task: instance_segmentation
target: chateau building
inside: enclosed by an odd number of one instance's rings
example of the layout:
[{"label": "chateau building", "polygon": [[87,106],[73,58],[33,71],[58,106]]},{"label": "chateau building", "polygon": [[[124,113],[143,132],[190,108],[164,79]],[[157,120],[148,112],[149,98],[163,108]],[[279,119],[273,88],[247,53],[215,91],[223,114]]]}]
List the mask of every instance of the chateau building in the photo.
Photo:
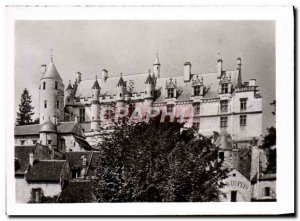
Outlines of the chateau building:
[{"label": "chateau building", "polygon": [[[254,140],[260,140],[262,135],[262,99],[255,79],[242,82],[242,66],[241,59],[237,58],[237,66],[231,70],[224,70],[222,58],[218,58],[216,65],[216,71],[212,73],[192,73],[192,63],[184,62],[182,74],[174,77],[167,77],[168,73],[161,74],[161,65],[157,55],[153,65],[153,70],[146,73],[129,75],[111,76],[107,70],[103,69],[99,78],[91,79],[84,79],[83,73],[77,72],[74,83],[69,82],[66,88],[52,58],[48,66],[42,64],[42,69],[39,88],[39,124],[15,127],[15,163],[20,166],[15,168],[15,175],[19,191],[17,197],[21,203],[30,200],[38,201],[39,191],[48,196],[62,195],[59,200],[74,201],[76,197],[72,192],[82,192],[85,185],[92,186],[99,155],[94,147],[104,133],[109,133],[112,123],[117,120],[116,116],[121,115],[130,109],[141,110],[142,118],[146,118],[148,114],[153,115],[158,113],[179,119],[184,122],[185,127],[193,127],[197,133],[207,136],[213,136],[213,143],[220,148],[219,157],[230,170],[228,179],[224,182],[228,184],[223,190],[226,196],[222,201],[249,201],[253,198],[262,199],[260,188],[271,188],[270,195],[274,197],[276,176],[271,176],[258,175],[260,160],[256,160],[260,153]],[[45,169],[50,166],[61,175],[44,176]],[[54,156],[56,152],[65,154],[63,159]],[[85,202],[92,199],[82,197],[81,202]],[[21,189],[22,185],[27,187],[22,193]],[[257,193],[253,195],[254,188]],[[70,186],[64,186],[66,182]]]}]

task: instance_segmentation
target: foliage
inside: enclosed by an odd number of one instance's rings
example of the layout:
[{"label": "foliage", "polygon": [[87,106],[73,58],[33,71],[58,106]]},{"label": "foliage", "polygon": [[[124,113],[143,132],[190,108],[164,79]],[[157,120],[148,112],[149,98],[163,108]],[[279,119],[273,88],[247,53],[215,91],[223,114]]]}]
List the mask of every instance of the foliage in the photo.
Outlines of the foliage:
[{"label": "foliage", "polygon": [[116,128],[114,132],[100,144],[101,159],[97,171],[97,184],[95,194],[98,202],[189,202],[212,201],[218,201],[220,193],[219,188],[223,186],[222,180],[226,177],[226,171],[221,168],[221,162],[218,161],[217,154],[218,150],[211,144],[210,140],[204,137],[196,139],[191,136],[192,132],[190,130],[183,132],[182,124],[167,122],[161,123],[157,120],[153,120],[149,123],[139,123],[134,126],[133,125],[123,124]]},{"label": "foliage", "polygon": [[[277,157],[276,148],[276,128],[274,127],[269,127],[271,128],[267,128],[268,134],[264,137],[262,147],[267,152],[267,156],[268,162],[267,171],[276,173],[276,161]],[[270,102],[270,105],[274,106],[274,111],[271,112],[273,113],[271,114],[276,115],[276,100],[273,100],[271,104]]]},{"label": "foliage", "polygon": [[32,99],[31,101],[31,96],[26,88],[25,88],[21,96],[21,101],[19,105],[19,112],[17,112],[17,125],[25,125],[32,124],[32,115],[35,114],[31,111],[34,109],[31,105]]}]

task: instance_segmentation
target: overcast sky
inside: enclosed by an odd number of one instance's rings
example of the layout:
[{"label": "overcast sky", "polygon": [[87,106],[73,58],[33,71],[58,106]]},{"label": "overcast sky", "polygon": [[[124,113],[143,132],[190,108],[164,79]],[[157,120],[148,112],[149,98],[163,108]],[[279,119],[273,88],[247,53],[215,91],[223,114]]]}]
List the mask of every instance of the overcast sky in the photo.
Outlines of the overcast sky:
[{"label": "overcast sky", "polygon": [[189,60],[192,64],[192,73],[216,72],[217,53],[221,53],[224,69],[234,70],[237,66],[236,61],[237,56],[242,58],[242,77],[244,82],[255,77],[263,98],[263,130],[275,124],[275,117],[271,114],[272,108],[269,104],[275,97],[275,22],[271,21],[17,21],[15,28],[15,107],[19,104],[22,91],[26,87],[32,96],[34,111],[38,114],[38,88],[41,75],[41,64],[48,64],[50,60],[50,49],[53,49],[54,62],[66,86],[69,80],[74,80],[76,71],[81,71],[83,79],[93,79],[97,73],[99,77],[103,68],[108,70],[110,76],[119,76],[120,72],[127,74],[142,73],[151,68],[157,51],[159,55],[161,66],[161,76],[177,76],[183,74],[183,63]]}]

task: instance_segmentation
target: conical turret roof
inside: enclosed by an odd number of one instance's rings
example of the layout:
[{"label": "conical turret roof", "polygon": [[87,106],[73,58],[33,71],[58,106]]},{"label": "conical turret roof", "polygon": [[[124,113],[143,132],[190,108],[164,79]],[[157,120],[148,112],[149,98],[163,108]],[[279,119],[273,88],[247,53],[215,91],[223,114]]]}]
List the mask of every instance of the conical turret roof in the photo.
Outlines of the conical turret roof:
[{"label": "conical turret roof", "polygon": [[70,81],[69,80],[68,88],[67,86],[66,90],[72,90],[73,88]]},{"label": "conical turret roof", "polygon": [[98,84],[97,77],[92,87],[92,89],[100,89],[99,82]]},{"label": "conical turret roof", "polygon": [[117,86],[124,86],[125,84],[125,83],[122,77],[122,72],[119,80]]},{"label": "conical turret roof", "polygon": [[57,70],[52,60],[47,68],[46,72],[44,73],[41,79],[48,79],[46,78],[61,80],[62,82],[62,79]]},{"label": "conical turret roof", "polygon": [[154,65],[160,65],[159,59],[157,54],[154,62]]},{"label": "conical turret roof", "polygon": [[150,74],[150,71],[148,75],[148,76],[145,82],[145,84],[153,84],[153,80]]}]

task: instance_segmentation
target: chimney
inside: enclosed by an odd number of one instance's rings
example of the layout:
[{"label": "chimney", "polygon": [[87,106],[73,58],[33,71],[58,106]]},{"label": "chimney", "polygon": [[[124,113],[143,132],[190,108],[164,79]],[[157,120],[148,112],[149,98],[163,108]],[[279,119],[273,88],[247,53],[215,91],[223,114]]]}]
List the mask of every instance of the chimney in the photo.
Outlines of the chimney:
[{"label": "chimney", "polygon": [[221,76],[222,72],[222,64],[223,62],[221,58],[220,57],[217,61],[217,71],[219,78]]},{"label": "chimney", "polygon": [[252,86],[256,86],[256,79],[252,79],[250,80],[249,81],[249,86],[251,87]]},{"label": "chimney", "polygon": [[46,72],[47,66],[48,65],[42,64],[41,67],[41,74],[44,74]]},{"label": "chimney", "polygon": [[237,59],[238,69],[241,69],[241,64],[242,66],[241,59],[239,56]]},{"label": "chimney", "polygon": [[106,81],[108,77],[108,71],[105,69],[103,69],[102,72],[102,78],[101,78],[103,82],[107,82]]},{"label": "chimney", "polygon": [[34,156],[33,152],[30,152],[29,155],[29,165],[32,166],[34,161]]},{"label": "chimney", "polygon": [[77,83],[80,83],[81,81],[81,75],[82,75],[79,71],[78,73],[77,71],[76,76]]},{"label": "chimney", "polygon": [[77,116],[75,116],[75,122],[78,123],[79,123],[79,117]]},{"label": "chimney", "polygon": [[239,154],[239,149],[233,149],[232,152],[232,164],[235,169],[239,170],[239,163],[240,159]]},{"label": "chimney", "polygon": [[185,62],[184,65],[184,82],[189,82],[191,78],[191,63],[189,62]]}]

